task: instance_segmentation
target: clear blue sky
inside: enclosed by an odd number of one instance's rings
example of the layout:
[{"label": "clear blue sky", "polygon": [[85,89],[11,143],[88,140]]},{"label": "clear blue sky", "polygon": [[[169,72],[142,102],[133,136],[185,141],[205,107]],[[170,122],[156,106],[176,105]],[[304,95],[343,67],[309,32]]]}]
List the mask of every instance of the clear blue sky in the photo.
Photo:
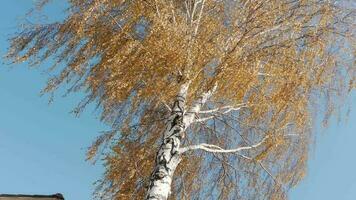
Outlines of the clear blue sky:
[{"label": "clear blue sky", "polygon": [[[63,194],[67,200],[90,200],[93,189],[93,182],[100,177],[103,169],[99,166],[94,166],[84,161],[85,151],[99,132],[108,129],[97,120],[97,117],[90,107],[79,119],[68,113],[78,101],[80,96],[71,96],[67,98],[58,97],[52,105],[48,105],[48,98],[39,96],[39,92],[46,82],[46,76],[42,74],[40,70],[29,70],[25,64],[19,65],[12,69],[2,63],[0,70],[0,193],[52,194],[59,192]],[[317,145],[309,163],[309,171],[305,180],[290,193],[291,200],[356,200],[356,144],[356,95],[352,95],[352,111],[348,121],[337,125],[334,122],[325,134],[319,135]],[[16,25],[24,15],[31,7],[33,0],[1,0],[0,15],[0,54],[4,55],[8,46],[7,38],[18,29]],[[50,13],[52,18],[60,18],[61,12],[64,8],[62,0],[56,1],[56,5],[51,7]]]}]

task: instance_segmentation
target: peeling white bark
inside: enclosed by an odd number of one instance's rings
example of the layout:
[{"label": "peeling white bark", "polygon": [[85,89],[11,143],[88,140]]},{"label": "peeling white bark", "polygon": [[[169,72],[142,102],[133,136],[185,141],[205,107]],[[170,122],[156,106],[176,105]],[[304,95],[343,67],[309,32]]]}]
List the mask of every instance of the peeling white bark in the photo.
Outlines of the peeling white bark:
[{"label": "peeling white bark", "polygon": [[156,157],[156,162],[155,167],[151,176],[150,183],[147,194],[146,200],[166,200],[170,194],[171,189],[171,185],[174,172],[181,159],[179,153],[179,149],[185,126],[183,122],[183,118],[185,109],[185,102],[190,83],[189,82],[182,85],[180,90],[175,101],[172,109],[171,114],[167,122],[163,140]]},{"label": "peeling white bark", "polygon": [[205,103],[211,96],[215,90],[216,86],[211,90],[203,94],[192,106],[190,110],[186,114],[185,109],[186,105],[185,102],[189,87],[190,83],[189,82],[182,85],[180,90],[174,103],[171,114],[167,122],[163,140],[156,157],[156,164],[150,179],[150,184],[147,193],[146,200],[167,200],[171,192],[171,185],[174,173],[176,168],[181,160],[180,146],[182,138],[184,137],[184,131],[194,122],[196,114],[200,111],[201,108]]}]

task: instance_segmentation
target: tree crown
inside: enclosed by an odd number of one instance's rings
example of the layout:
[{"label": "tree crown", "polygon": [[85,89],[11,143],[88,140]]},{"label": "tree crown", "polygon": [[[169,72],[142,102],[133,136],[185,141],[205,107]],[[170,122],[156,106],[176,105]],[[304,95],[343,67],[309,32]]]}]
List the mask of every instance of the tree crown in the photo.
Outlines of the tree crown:
[{"label": "tree crown", "polygon": [[[261,0],[256,1],[242,0],[235,1],[225,0],[69,0],[67,16],[63,21],[49,24],[28,25],[12,39],[7,58],[15,62],[29,61],[30,65],[38,65],[49,59],[54,60],[54,65],[48,69],[60,72],[50,79],[43,92],[53,92],[63,85],[71,92],[84,91],[87,95],[74,111],[79,114],[88,103],[97,102],[101,112],[101,119],[114,128],[97,139],[87,153],[90,159],[104,146],[110,147],[102,153],[107,170],[103,178],[98,184],[98,196],[112,195],[118,199],[142,198],[147,179],[154,160],[155,151],[164,128],[164,119],[180,86],[187,81],[191,82],[187,99],[188,106],[204,92],[217,85],[216,91],[204,108],[215,113],[211,119],[208,111],[200,113],[201,122],[189,128],[186,134],[187,144],[201,141],[227,147],[256,142],[265,136],[269,136],[264,145],[244,155],[219,155],[196,152],[189,154],[178,170],[173,191],[173,199],[205,199],[209,198],[232,199],[240,198],[253,199],[285,199],[285,190],[295,185],[304,175],[308,146],[311,140],[312,113],[318,105],[325,106],[318,102],[322,96],[326,98],[327,109],[322,109],[326,120],[333,112],[341,99],[355,87],[354,48],[354,9],[333,1],[315,0]],[[131,155],[140,155],[139,161],[130,160]],[[38,7],[43,7],[49,0],[39,1]],[[203,186],[205,182],[216,183],[209,187]]]}]

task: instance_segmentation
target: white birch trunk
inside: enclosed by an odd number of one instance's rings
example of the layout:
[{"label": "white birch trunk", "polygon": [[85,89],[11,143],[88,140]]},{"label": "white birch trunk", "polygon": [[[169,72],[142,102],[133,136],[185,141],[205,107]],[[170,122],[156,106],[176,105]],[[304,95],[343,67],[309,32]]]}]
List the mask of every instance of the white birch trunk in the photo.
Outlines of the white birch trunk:
[{"label": "white birch trunk", "polygon": [[202,106],[207,100],[211,96],[215,89],[203,94],[199,100],[194,103],[188,113],[185,112],[185,102],[190,82],[182,85],[180,90],[174,103],[171,114],[167,122],[166,128],[164,134],[164,138],[162,143],[157,153],[155,167],[151,176],[150,180],[150,184],[147,193],[146,200],[167,200],[171,192],[171,186],[175,170],[181,160],[180,150],[180,146],[185,130],[194,122],[196,113],[199,112]]},{"label": "white birch trunk", "polygon": [[150,183],[147,194],[146,200],[166,200],[170,194],[173,175],[176,168],[181,160],[181,156],[179,154],[180,143],[184,133],[185,127],[183,120],[185,106],[185,102],[190,82],[187,83],[182,85],[180,90],[174,103],[171,114],[167,122],[163,140],[156,157],[155,167],[152,174],[150,179]]}]

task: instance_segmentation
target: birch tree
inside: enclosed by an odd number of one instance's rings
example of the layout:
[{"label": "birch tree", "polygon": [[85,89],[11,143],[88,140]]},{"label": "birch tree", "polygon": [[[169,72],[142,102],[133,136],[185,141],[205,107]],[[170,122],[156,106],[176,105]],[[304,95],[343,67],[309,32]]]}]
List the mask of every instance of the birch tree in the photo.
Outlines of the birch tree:
[{"label": "birch tree", "polygon": [[[288,190],[294,186],[304,177],[309,148],[313,140],[318,119],[322,118],[325,125],[355,86],[355,12],[351,2],[327,0],[116,0],[68,0],[69,7],[64,20],[53,23],[41,22],[26,25],[11,39],[7,59],[15,63],[26,61],[31,67],[43,64],[47,60],[55,64],[45,69],[50,75],[48,83],[42,92],[51,94],[59,89],[65,93],[84,93],[85,97],[72,112],[79,115],[89,103],[96,103],[102,121],[113,128],[101,134],[88,150],[88,160],[101,159],[106,170],[98,183],[93,197],[100,199],[144,199],[148,200],[187,199],[287,199]],[[37,10],[44,9],[49,0],[42,0],[37,3]]]}]

